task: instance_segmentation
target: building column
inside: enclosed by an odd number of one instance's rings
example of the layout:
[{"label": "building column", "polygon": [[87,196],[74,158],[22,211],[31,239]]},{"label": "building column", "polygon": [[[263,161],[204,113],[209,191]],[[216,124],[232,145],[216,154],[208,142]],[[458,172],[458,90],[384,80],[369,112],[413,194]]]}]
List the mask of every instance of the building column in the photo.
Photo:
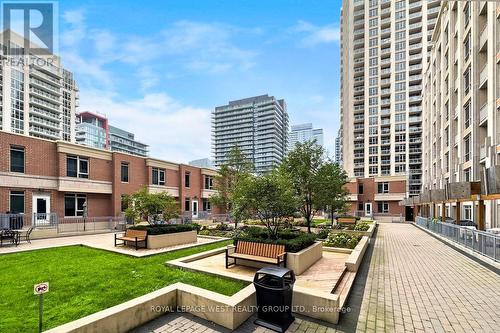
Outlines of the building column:
[{"label": "building column", "polygon": [[461,219],[461,205],[460,201],[457,201],[456,204],[456,222],[454,223],[458,224]]},{"label": "building column", "polygon": [[446,221],[445,217],[446,219],[446,204],[444,201],[441,205],[441,212],[442,222],[445,222]]},{"label": "building column", "polygon": [[484,200],[479,200],[478,203],[477,225],[478,230],[485,230],[485,207]]}]

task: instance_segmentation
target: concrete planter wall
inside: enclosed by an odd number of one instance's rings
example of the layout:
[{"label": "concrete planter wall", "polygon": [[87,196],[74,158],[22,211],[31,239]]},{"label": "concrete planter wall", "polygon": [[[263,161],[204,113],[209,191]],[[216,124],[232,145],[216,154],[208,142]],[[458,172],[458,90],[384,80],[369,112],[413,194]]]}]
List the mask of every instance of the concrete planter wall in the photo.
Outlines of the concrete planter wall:
[{"label": "concrete planter wall", "polygon": [[347,259],[345,263],[346,266],[348,271],[352,272],[356,272],[358,269],[360,265],[369,242],[369,238],[365,236],[364,235],[357,245],[353,250]]},{"label": "concrete planter wall", "polygon": [[286,267],[293,270],[296,275],[300,275],[316,262],[322,258],[322,242],[315,242],[314,244],[296,253],[287,252],[286,263]]},{"label": "concrete planter wall", "polygon": [[173,246],[178,245],[193,243],[197,243],[197,233],[196,229],[191,231],[174,233],[158,235],[147,235],[147,248],[152,249],[169,247]]}]

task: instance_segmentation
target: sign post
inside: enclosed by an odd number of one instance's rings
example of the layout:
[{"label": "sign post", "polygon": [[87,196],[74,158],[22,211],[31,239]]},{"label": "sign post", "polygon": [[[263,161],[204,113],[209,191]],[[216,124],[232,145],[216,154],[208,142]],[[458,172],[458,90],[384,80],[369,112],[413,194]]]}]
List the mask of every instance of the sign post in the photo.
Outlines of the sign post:
[{"label": "sign post", "polygon": [[34,293],[35,295],[39,295],[39,333],[43,332],[42,331],[43,313],[43,294],[48,292],[49,290],[49,283],[47,282],[42,282],[44,283],[35,284],[34,287]]}]

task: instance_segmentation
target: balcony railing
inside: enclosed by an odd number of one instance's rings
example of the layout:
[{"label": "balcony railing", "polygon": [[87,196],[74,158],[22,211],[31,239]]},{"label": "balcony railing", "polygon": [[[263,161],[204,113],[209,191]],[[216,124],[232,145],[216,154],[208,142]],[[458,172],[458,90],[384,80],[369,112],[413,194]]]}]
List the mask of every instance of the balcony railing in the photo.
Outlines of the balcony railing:
[{"label": "balcony railing", "polygon": [[476,230],[448,223],[443,223],[433,219],[419,216],[416,216],[416,223],[417,225],[445,238],[474,251],[495,261],[500,262],[500,236],[492,233]]}]

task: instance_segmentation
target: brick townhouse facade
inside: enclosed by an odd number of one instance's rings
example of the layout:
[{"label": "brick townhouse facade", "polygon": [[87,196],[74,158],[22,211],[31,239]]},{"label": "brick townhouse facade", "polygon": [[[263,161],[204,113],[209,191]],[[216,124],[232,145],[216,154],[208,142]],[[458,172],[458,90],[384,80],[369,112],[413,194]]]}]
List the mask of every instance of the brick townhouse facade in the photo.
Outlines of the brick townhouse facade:
[{"label": "brick townhouse facade", "polygon": [[353,178],[345,185],[346,189],[349,193],[348,197],[349,205],[349,214],[361,216],[377,216],[377,218],[401,216],[406,214],[406,210],[404,206],[399,206],[399,201],[406,197],[406,180],[404,176],[398,177],[393,176],[389,177],[379,176],[380,177],[360,178]]},{"label": "brick townhouse facade", "polygon": [[85,209],[88,217],[107,216],[120,216],[123,210],[123,195],[131,194],[144,187],[150,192],[168,191],[178,201],[181,212],[190,212],[195,217],[208,213],[219,213],[218,209],[210,206],[209,197],[214,193],[213,178],[216,174],[215,170],[184,165],[147,157],[140,157],[122,153],[92,148],[61,141],[52,141],[15,134],[0,131],[0,212],[32,214],[56,213],[58,217],[70,217],[83,216]]}]

